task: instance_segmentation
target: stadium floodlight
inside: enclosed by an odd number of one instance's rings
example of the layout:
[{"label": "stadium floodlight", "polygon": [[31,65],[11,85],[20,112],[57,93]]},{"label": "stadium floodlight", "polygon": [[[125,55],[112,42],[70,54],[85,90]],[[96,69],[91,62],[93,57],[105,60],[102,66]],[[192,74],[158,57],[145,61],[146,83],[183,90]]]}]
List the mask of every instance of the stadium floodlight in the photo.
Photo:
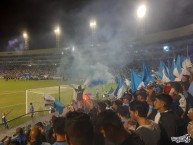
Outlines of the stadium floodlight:
[{"label": "stadium floodlight", "polygon": [[60,48],[60,33],[61,35],[60,27],[58,25],[54,31],[56,36],[56,48]]},{"label": "stadium floodlight", "polygon": [[92,19],[94,20],[91,20],[89,26],[90,24],[91,32],[91,46],[94,46],[95,36],[96,29],[97,25],[96,20]]},{"label": "stadium floodlight", "polygon": [[60,35],[60,28],[58,26],[54,31],[56,35]]},{"label": "stadium floodlight", "polygon": [[91,20],[90,23],[90,27],[91,29],[95,29],[97,25],[95,20]]},{"label": "stadium floodlight", "polygon": [[24,41],[25,49],[28,49],[29,45],[28,44],[28,38],[29,40],[28,35],[25,31],[23,34]]},{"label": "stadium floodlight", "polygon": [[75,50],[75,48],[73,46],[72,49],[73,53]]},{"label": "stadium floodlight", "polygon": [[139,6],[137,10],[137,14],[138,18],[143,18],[146,14],[147,9],[145,4],[143,4]]},{"label": "stadium floodlight", "polygon": [[28,36],[26,32],[23,33],[23,38],[26,39],[28,39]]}]

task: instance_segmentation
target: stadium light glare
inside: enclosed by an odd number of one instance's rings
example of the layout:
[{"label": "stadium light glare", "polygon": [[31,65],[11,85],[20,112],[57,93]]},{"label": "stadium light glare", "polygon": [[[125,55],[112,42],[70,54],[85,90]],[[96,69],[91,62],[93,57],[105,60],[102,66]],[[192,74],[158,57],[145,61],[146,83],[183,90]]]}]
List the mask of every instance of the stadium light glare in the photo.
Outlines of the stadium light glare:
[{"label": "stadium light glare", "polygon": [[137,10],[137,14],[138,18],[143,18],[146,14],[147,9],[145,4],[143,4],[139,6]]},{"label": "stadium light glare", "polygon": [[90,21],[90,27],[91,29],[95,29],[97,25],[95,20],[91,20],[93,21]]},{"label": "stadium light glare", "polygon": [[60,28],[58,26],[54,31],[56,35],[60,35]]},{"label": "stadium light glare", "polygon": [[73,53],[75,50],[74,46],[72,49]]},{"label": "stadium light glare", "polygon": [[170,51],[169,50],[169,46],[165,45],[164,47],[163,45],[163,50],[166,52]]},{"label": "stadium light glare", "polygon": [[25,31],[23,34],[24,44],[26,46],[24,46],[27,51],[29,48],[29,40],[28,35]]},{"label": "stadium light glare", "polygon": [[26,39],[28,39],[28,36],[26,32],[23,33],[23,38]]},{"label": "stadium light glare", "polygon": [[60,48],[60,35],[61,33],[60,28],[61,27],[57,26],[54,31],[56,36],[56,48]]}]

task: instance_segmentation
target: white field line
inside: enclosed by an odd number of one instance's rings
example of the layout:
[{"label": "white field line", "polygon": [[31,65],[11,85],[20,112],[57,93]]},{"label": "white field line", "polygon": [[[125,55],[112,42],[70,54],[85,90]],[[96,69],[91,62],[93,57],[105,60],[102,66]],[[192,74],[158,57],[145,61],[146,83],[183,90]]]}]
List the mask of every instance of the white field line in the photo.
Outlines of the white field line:
[{"label": "white field line", "polygon": [[3,95],[14,94],[22,92],[26,92],[24,91],[9,91],[11,92],[1,93],[0,92],[0,96]]},{"label": "white field line", "polygon": [[22,103],[12,105],[0,107],[1,108],[6,108],[16,106],[24,104],[27,104],[25,103],[26,102]]}]

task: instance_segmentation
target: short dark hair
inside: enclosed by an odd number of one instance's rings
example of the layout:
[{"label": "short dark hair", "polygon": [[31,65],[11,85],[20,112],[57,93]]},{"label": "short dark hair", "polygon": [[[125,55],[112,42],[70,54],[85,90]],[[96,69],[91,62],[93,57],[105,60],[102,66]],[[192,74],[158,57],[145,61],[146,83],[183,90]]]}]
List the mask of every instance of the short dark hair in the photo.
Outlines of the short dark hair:
[{"label": "short dark hair", "polygon": [[105,111],[104,111],[100,113],[99,114],[97,118],[96,124],[97,128],[102,128],[100,127],[105,128],[114,128],[118,129],[119,128],[123,129],[123,126],[121,120],[117,115],[116,113],[111,110],[107,110]]},{"label": "short dark hair", "polygon": [[111,106],[111,101],[110,100],[106,100],[103,102],[107,105]]},{"label": "short dark hair", "polygon": [[114,103],[112,104],[116,104],[117,106],[121,106],[122,105],[122,101],[118,100],[116,100],[112,102]]},{"label": "short dark hair", "polygon": [[181,84],[178,82],[176,82],[172,84],[172,88],[173,88],[179,93],[183,93],[183,89]]},{"label": "short dark hair", "polygon": [[106,104],[103,102],[99,101],[98,104],[99,109],[102,111],[106,110]]},{"label": "short dark hair", "polygon": [[65,125],[67,138],[67,141],[70,141],[72,144],[77,145],[91,145],[93,143],[93,139],[94,135],[93,126],[89,115],[82,112],[81,112],[73,111],[75,112],[70,112],[66,114],[66,121]]},{"label": "short dark hair", "polygon": [[157,99],[163,101],[165,103],[165,107],[166,109],[170,109],[172,104],[172,100],[173,101],[171,96],[167,94],[160,94],[156,96]]},{"label": "short dark hair", "polygon": [[145,92],[139,92],[141,93],[137,94],[141,96],[143,100],[146,100],[147,96],[147,93]]},{"label": "short dark hair", "polygon": [[44,126],[42,122],[39,122],[34,125],[42,128],[44,128]]},{"label": "short dark hair", "polygon": [[143,102],[136,100],[135,100],[129,104],[131,105],[129,106],[131,111],[138,111],[138,115],[141,117],[147,117],[147,116],[149,109],[149,104],[148,106],[147,102]]},{"label": "short dark hair", "polygon": [[122,99],[126,99],[130,102],[132,98],[132,95],[130,94],[125,94],[122,98]]},{"label": "short dark hair", "polygon": [[117,114],[118,112],[121,116],[126,117],[128,116],[128,109],[127,108],[123,106],[119,106],[117,110]]},{"label": "short dark hair", "polygon": [[183,88],[184,86],[185,91],[188,90],[188,89],[190,85],[190,84],[187,80],[186,82],[182,82],[181,84]]},{"label": "short dark hair", "polygon": [[58,134],[63,135],[65,134],[65,117],[58,117],[54,119],[53,122],[53,128],[54,132]]},{"label": "short dark hair", "polygon": [[187,80],[188,82],[190,78],[190,76],[188,75],[183,75]]}]

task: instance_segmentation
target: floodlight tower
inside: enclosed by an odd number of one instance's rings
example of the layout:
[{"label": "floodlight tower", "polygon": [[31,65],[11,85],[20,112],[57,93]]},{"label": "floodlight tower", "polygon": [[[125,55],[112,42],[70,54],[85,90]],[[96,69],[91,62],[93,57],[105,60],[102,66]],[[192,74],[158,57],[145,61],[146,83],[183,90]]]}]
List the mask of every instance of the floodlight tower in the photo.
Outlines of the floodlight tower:
[{"label": "floodlight tower", "polygon": [[91,20],[89,25],[91,30],[91,46],[94,46],[95,37],[96,29],[97,25],[96,20]]},{"label": "floodlight tower", "polygon": [[29,48],[29,38],[27,33],[25,32],[23,33],[24,45],[25,49],[28,50]]},{"label": "floodlight tower", "polygon": [[139,36],[143,35],[144,31],[143,27],[144,25],[144,19],[146,15],[147,11],[147,8],[145,4],[142,4],[138,6],[137,11],[137,17],[139,22],[138,23],[139,28],[138,29],[138,34]]},{"label": "floodlight tower", "polygon": [[56,37],[56,48],[58,48],[59,50],[60,46],[60,37],[61,33],[59,25],[58,28],[57,26],[55,30],[54,30]]}]

